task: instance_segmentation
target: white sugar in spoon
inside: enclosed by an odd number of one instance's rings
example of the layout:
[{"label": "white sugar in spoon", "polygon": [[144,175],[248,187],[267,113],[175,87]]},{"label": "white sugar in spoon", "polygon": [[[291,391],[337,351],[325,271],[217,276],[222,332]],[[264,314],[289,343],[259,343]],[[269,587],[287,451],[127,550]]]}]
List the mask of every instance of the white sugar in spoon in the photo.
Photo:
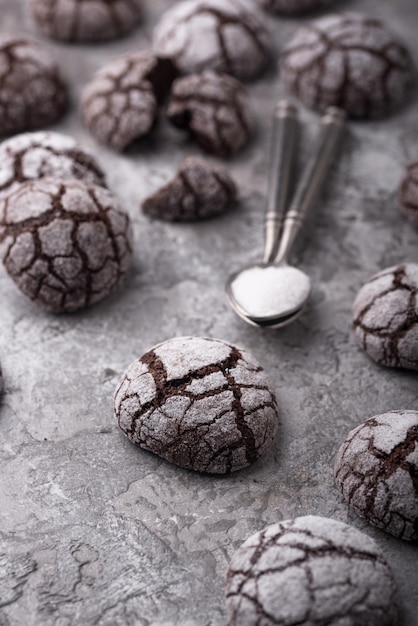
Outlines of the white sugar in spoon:
[{"label": "white sugar in spoon", "polygon": [[[290,171],[293,158],[295,113],[291,106],[280,103],[275,118],[275,128],[269,192],[269,206],[266,216],[266,242],[263,262],[248,265],[232,275],[229,279],[226,287],[227,297],[232,308],[240,317],[252,325],[273,328],[278,328],[293,322],[301,313],[308,298],[311,287],[310,278],[302,271],[288,264],[288,259],[297,235],[309,210],[316,200],[334,158],[345,123],[345,112],[335,107],[329,108],[321,119],[321,130],[317,143],[304,171],[293,200],[284,220],[280,241],[280,225],[290,184]],[[287,171],[283,159],[287,164]]]}]

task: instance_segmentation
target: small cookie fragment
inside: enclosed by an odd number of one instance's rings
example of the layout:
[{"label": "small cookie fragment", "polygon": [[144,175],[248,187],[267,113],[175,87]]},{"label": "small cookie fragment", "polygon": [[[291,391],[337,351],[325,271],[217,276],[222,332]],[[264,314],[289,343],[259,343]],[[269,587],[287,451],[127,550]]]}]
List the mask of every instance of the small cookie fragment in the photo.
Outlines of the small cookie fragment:
[{"label": "small cookie fragment", "polygon": [[306,516],[270,525],[249,537],[233,556],[227,576],[226,591],[226,600],[230,626],[293,626],[297,624],[308,626],[320,625],[363,626],[395,626],[397,618],[396,588],[392,573],[376,543],[366,535],[342,522],[316,516]]},{"label": "small cookie fragment", "polygon": [[182,162],[176,177],[165,186],[144,201],[142,207],[143,212],[149,216],[155,218],[173,221],[184,221],[201,219],[218,215],[223,213],[236,196],[236,187],[226,168],[213,165],[203,159],[196,157],[187,157]]},{"label": "small cookie fragment", "polygon": [[418,265],[413,263],[407,263],[391,267],[380,272],[370,278],[360,290],[355,299],[353,307],[353,324],[355,335],[360,345],[375,362],[385,366],[418,370]]},{"label": "small cookie fragment", "polygon": [[286,15],[293,15],[305,13],[321,8],[331,3],[334,0],[258,0],[259,3],[267,10],[271,12]]},{"label": "small cookie fragment", "polygon": [[72,138],[58,133],[46,131],[33,132],[15,136],[3,142],[0,146],[0,199],[12,192],[21,184],[29,180],[47,177],[63,179],[79,179],[89,183],[106,186],[105,175],[92,155]]},{"label": "small cookie fragment", "polygon": [[418,541],[418,411],[408,411],[394,411],[373,417],[351,431],[339,450],[334,466],[336,484],[350,506],[361,516],[365,518],[372,524],[404,540]]},{"label": "small cookie fragment", "polygon": [[397,109],[405,103],[412,83],[414,73],[412,60],[408,51],[386,27],[384,23],[378,19],[355,13],[351,14],[329,15],[307,24],[298,30],[284,49],[281,56],[281,70],[283,79],[289,90],[298,97],[308,106],[323,112],[328,106],[336,106],[345,110],[351,118],[382,118]]},{"label": "small cookie fragment", "polygon": [[85,123],[98,140],[121,152],[135,141],[149,133],[153,126],[157,116],[158,104],[166,95],[176,74],[175,70],[170,60],[158,58],[154,53],[146,51],[125,55],[106,65],[96,74],[84,90],[82,98],[82,112]]},{"label": "small cookie fragment", "polygon": [[172,339],[158,345],[129,366],[115,391],[115,417],[121,429],[132,442],[181,467],[201,472],[224,474],[241,469],[253,463],[271,446],[276,433],[278,416],[276,400],[270,382],[263,369],[251,354],[223,341],[199,337],[182,337]]},{"label": "small cookie fragment", "polygon": [[130,222],[128,215],[120,209],[109,191],[101,187],[74,180],[58,180],[45,178],[24,183],[0,202],[0,256],[8,273],[22,292],[34,302],[45,310],[56,313],[75,311],[97,302],[106,296],[118,285],[128,269],[132,254]]},{"label": "small cookie fragment", "polygon": [[165,13],[154,31],[154,47],[160,55],[171,58],[181,73],[188,74],[211,70],[227,73],[242,79],[250,79],[258,75],[267,63],[271,52],[271,37],[264,18],[251,0],[183,0]]},{"label": "small cookie fragment", "polygon": [[242,84],[230,76],[208,71],[201,74],[192,75],[177,79],[174,83],[167,112],[169,119],[175,126],[187,130],[202,149],[209,153],[222,157],[228,157],[238,152],[249,141],[253,128],[253,119],[247,93]]},{"label": "small cookie fragment", "polygon": [[402,214],[406,216],[406,217],[415,228],[418,228],[418,161],[417,161],[410,164],[408,167],[399,189],[399,207]]},{"label": "small cookie fragment", "polygon": [[143,0],[29,0],[29,4],[34,20],[43,33],[53,38],[68,41],[101,41],[119,37],[134,28],[142,15]]},{"label": "small cookie fragment", "polygon": [[36,129],[53,123],[59,119],[65,111],[68,99],[67,88],[60,74],[58,67],[47,49],[35,42],[11,35],[0,34],[0,135],[8,135]]}]

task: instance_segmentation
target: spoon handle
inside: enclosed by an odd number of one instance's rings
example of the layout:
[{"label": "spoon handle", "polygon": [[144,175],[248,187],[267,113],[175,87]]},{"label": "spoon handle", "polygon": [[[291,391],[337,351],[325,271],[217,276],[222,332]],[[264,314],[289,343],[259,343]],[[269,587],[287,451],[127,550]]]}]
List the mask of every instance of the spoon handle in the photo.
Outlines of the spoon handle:
[{"label": "spoon handle", "polygon": [[335,107],[329,107],[321,119],[321,131],[314,151],[307,164],[284,222],[280,245],[276,260],[277,263],[286,262],[298,233],[305,219],[308,212],[316,200],[326,176],[333,162],[344,128],[346,116],[344,111]]},{"label": "spoon handle", "polygon": [[265,246],[263,263],[271,263],[276,257],[281,230],[290,191],[296,144],[297,126],[297,111],[295,107],[285,100],[280,100],[277,105],[274,116],[270,160],[268,205],[265,217]]}]

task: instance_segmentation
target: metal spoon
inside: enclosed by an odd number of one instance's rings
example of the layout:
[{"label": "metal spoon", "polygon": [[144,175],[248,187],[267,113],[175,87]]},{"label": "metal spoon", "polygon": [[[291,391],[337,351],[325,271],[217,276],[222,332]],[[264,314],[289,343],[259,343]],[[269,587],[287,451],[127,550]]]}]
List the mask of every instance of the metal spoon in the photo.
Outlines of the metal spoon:
[{"label": "metal spoon", "polygon": [[[310,208],[315,202],[335,155],[345,122],[345,112],[332,106],[321,119],[321,131],[314,151],[306,166],[292,203],[283,224],[278,252],[276,253],[280,230],[276,228],[272,235],[270,223],[271,203],[277,199],[277,189],[274,184],[270,186],[270,194],[269,209],[266,215],[266,231],[271,233],[266,239],[264,262],[247,265],[229,278],[226,288],[227,296],[232,309],[243,319],[254,326],[277,328],[287,325],[299,317],[307,301],[311,287],[311,282],[308,276],[300,270],[289,265],[288,260],[293,244]],[[287,109],[287,115],[275,116],[275,125],[279,127],[278,133],[282,139],[282,143],[272,147],[282,157],[289,148],[285,144],[286,133],[281,134],[280,127],[289,123],[289,114]],[[271,167],[271,180],[282,177],[283,170],[274,171],[275,165],[272,158]],[[287,195],[291,176],[282,178],[280,185],[285,187],[283,194]],[[278,207],[276,212],[280,215],[283,207]]]}]

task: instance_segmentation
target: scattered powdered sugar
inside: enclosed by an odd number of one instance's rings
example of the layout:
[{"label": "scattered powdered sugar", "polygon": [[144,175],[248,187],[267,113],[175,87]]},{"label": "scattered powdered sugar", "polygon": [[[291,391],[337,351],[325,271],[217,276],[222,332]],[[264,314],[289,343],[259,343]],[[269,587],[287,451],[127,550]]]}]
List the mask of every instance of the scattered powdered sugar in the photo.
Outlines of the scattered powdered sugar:
[{"label": "scattered powdered sugar", "polygon": [[250,317],[259,318],[280,316],[291,313],[303,305],[310,292],[310,280],[304,273],[295,268],[286,266],[282,267],[255,265],[239,273],[231,284],[232,295],[237,303]]}]

